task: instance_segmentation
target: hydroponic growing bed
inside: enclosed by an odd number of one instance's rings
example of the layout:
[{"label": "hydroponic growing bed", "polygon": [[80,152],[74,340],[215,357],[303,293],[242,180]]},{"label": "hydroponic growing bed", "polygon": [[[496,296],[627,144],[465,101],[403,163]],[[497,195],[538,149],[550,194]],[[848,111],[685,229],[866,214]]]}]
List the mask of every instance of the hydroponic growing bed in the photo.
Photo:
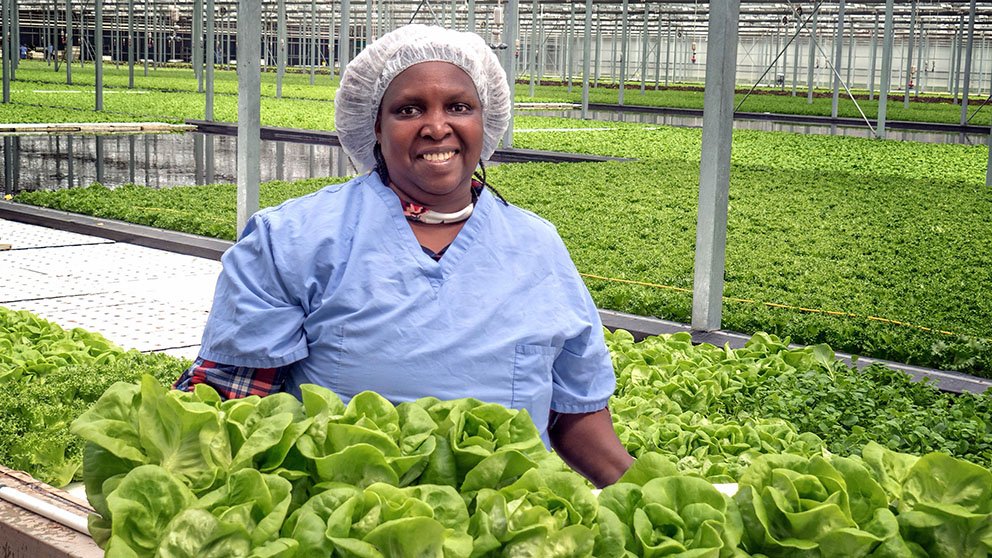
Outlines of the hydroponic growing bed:
[{"label": "hydroponic growing bed", "polygon": [[835,361],[827,346],[791,349],[771,335],[758,335],[739,351],[691,343],[687,335],[661,336],[636,343],[623,330],[608,335],[619,384],[612,405],[618,435],[639,462],[622,481],[598,494],[545,449],[527,415],[473,400],[442,402],[431,398],[395,406],[369,391],[344,404],[331,392],[317,387],[305,390],[302,402],[286,394],[223,402],[207,387],[188,395],[164,387],[187,363],[167,356],[127,353],[97,335],[65,330],[29,314],[3,310],[2,342],[23,358],[3,362],[3,423],[0,462],[21,458],[20,466],[57,484],[81,477],[96,515],[89,530],[109,555],[232,556],[328,556],[336,549],[358,549],[370,556],[414,556],[421,552],[463,556],[535,552],[543,556],[651,556],[658,548],[710,549],[718,555],[790,556],[802,549],[823,556],[854,551],[897,556],[941,556],[945,547],[987,553],[992,449],[991,396],[949,396],[882,367],[858,373]]}]

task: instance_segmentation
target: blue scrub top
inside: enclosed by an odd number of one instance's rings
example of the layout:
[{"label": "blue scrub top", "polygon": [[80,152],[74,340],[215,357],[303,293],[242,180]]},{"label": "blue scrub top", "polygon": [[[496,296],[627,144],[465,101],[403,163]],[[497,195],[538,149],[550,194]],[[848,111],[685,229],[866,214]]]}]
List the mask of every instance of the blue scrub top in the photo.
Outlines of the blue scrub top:
[{"label": "blue scrub top", "polygon": [[487,189],[481,194],[473,213],[439,262],[425,254],[402,213],[399,198],[372,173],[256,213],[246,227],[241,238],[225,255],[200,353],[204,359],[232,365],[259,368],[290,366],[285,390],[300,396],[299,385],[310,382],[330,388],[346,400],[363,390],[374,390],[395,403],[430,395],[442,399],[470,397],[528,411],[546,443],[549,412],[582,413],[604,409],[616,383],[597,310],[554,226],[530,212],[498,202]]}]

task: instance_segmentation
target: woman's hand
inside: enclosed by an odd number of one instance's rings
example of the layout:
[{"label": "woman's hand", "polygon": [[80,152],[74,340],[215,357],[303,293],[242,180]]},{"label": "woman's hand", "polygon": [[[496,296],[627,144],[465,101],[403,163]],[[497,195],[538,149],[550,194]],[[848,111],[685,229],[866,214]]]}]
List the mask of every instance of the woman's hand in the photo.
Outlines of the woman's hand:
[{"label": "woman's hand", "polygon": [[550,422],[549,435],[553,448],[567,465],[587,478],[599,488],[615,483],[631,465],[634,460],[621,444],[614,431],[609,409],[605,408],[591,413],[573,414],[556,413],[552,411]]}]

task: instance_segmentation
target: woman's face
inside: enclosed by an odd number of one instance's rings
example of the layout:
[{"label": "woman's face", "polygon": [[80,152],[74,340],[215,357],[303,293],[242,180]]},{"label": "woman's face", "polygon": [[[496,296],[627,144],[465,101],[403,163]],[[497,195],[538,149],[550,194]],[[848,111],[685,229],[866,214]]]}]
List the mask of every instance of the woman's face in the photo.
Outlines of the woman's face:
[{"label": "woman's face", "polygon": [[396,76],[386,90],[381,103],[375,131],[382,150],[392,185],[412,201],[442,210],[456,210],[465,205],[472,174],[479,163],[483,142],[483,124],[481,104],[473,81],[461,68],[446,62],[425,62],[410,67]]}]

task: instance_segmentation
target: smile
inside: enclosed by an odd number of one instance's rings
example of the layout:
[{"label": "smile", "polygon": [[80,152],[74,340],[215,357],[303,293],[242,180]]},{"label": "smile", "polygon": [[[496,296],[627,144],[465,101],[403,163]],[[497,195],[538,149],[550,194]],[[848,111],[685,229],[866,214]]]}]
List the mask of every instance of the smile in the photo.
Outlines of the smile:
[{"label": "smile", "polygon": [[457,152],[455,151],[445,151],[447,152],[431,153],[426,153],[421,156],[425,161],[431,162],[438,163],[447,161],[453,157],[454,157]]}]

